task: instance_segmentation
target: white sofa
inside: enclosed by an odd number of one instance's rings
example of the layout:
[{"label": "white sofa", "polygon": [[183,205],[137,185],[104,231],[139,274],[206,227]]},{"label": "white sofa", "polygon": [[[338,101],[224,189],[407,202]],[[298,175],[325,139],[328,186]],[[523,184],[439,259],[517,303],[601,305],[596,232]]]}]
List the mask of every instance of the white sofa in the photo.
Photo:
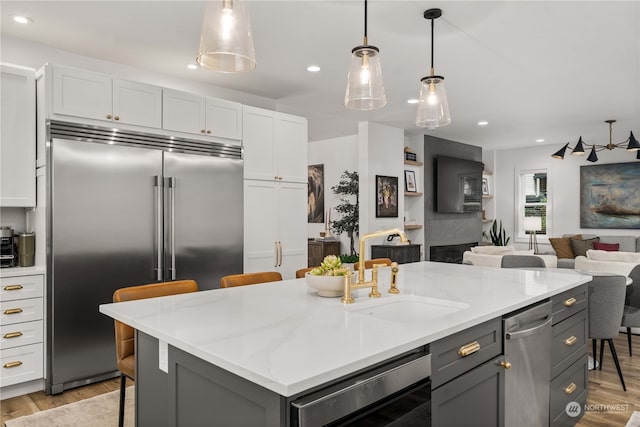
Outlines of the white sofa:
[{"label": "white sofa", "polygon": [[575,269],[581,271],[590,272],[588,271],[613,273],[628,276],[635,267],[640,264],[640,253],[632,252],[610,252],[599,250],[587,250],[587,256],[579,256],[575,258]]},{"label": "white sofa", "polygon": [[[465,251],[463,254],[463,264],[470,264],[480,266],[501,267],[502,257],[504,255],[534,255],[534,250],[515,250],[514,246],[509,245],[507,246],[480,246],[472,247],[470,251]],[[545,255],[535,254],[537,256],[543,259],[547,268],[557,268],[557,258],[555,255],[543,254]]]}]

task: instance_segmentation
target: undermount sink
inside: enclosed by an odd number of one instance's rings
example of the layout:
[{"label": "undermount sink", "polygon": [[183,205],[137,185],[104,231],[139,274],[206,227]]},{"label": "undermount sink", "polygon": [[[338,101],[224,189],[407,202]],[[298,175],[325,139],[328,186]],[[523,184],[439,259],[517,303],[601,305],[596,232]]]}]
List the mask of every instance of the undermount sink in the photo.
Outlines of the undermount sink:
[{"label": "undermount sink", "polygon": [[347,309],[350,311],[358,314],[398,322],[413,322],[428,321],[440,317],[455,313],[464,309],[469,308],[469,304],[450,300],[440,299],[420,296],[400,295],[395,295],[380,299],[375,299],[364,302],[359,305],[357,302]]}]

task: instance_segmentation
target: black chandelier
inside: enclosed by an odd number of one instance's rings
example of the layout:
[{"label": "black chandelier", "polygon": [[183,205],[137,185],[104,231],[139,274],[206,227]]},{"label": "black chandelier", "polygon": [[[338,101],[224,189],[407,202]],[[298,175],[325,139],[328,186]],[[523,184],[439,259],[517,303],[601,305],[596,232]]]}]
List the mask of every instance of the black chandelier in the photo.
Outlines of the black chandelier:
[{"label": "black chandelier", "polygon": [[596,162],[598,159],[596,152],[604,150],[612,150],[616,148],[625,148],[626,144],[626,150],[630,152],[636,152],[636,159],[640,159],[640,144],[631,131],[629,137],[624,141],[616,144],[612,143],[612,124],[616,122],[616,120],[606,120],[605,122],[609,124],[609,142],[607,145],[591,144],[587,144],[582,141],[582,137],[580,137],[574,149],[567,143],[559,150],[550,157],[558,159],[563,159],[567,148],[572,149],[571,155],[582,156],[585,154],[585,145],[587,148],[591,145],[591,150],[589,155],[586,160],[590,162]]}]

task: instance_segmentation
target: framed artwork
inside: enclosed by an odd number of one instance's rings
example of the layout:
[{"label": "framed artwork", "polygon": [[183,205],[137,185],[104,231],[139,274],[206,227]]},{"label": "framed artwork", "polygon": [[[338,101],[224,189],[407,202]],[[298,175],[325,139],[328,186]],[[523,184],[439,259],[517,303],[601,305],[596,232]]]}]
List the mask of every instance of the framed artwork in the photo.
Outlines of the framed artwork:
[{"label": "framed artwork", "polygon": [[587,228],[640,229],[640,162],[609,164],[586,166],[581,166],[580,171],[580,228]]},{"label": "framed artwork", "polygon": [[318,165],[308,165],[308,223],[324,223],[324,167],[323,163]]},{"label": "framed artwork", "polygon": [[487,178],[483,178],[482,181],[482,194],[485,195],[489,195],[488,183],[488,179]]},{"label": "framed artwork", "polygon": [[382,176],[376,175],[376,217],[398,217],[398,177]]},{"label": "framed artwork", "polygon": [[409,171],[407,170],[404,172],[405,176],[405,191],[410,192],[417,192],[416,182],[415,175],[415,171]]}]

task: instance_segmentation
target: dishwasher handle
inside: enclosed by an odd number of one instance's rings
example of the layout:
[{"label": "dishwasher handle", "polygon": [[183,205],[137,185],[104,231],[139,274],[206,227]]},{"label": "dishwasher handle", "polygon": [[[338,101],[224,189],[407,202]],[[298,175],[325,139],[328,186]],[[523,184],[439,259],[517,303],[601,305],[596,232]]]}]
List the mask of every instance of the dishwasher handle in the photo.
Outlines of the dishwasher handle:
[{"label": "dishwasher handle", "polygon": [[552,322],[552,316],[550,315],[544,319],[537,323],[535,326],[515,332],[510,332],[505,334],[505,338],[508,340],[526,337],[531,335],[535,333],[540,329]]}]

